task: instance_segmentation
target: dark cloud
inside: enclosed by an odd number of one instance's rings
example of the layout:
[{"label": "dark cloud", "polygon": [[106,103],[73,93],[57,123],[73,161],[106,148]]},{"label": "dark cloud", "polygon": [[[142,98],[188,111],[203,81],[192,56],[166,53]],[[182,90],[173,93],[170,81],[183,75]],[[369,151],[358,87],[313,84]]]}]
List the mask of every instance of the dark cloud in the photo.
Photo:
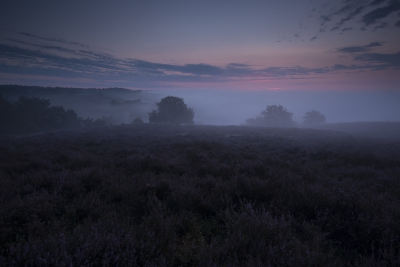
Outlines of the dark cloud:
[{"label": "dark cloud", "polygon": [[396,22],[395,25],[396,27],[400,27],[400,20]]},{"label": "dark cloud", "polygon": [[325,15],[322,15],[320,16],[321,26],[324,26],[326,23],[331,21],[330,17]]},{"label": "dark cloud", "polygon": [[374,47],[378,47],[383,45],[383,43],[379,42],[374,42],[367,45],[361,46],[352,46],[342,47],[338,49],[337,48],[337,52],[346,53],[363,53],[368,52]]},{"label": "dark cloud", "polygon": [[[75,58],[70,56],[76,55],[73,51],[66,57],[45,52],[38,49],[30,49],[7,45],[0,44],[0,58],[2,58],[1,62],[8,61],[13,62],[14,65],[21,65],[32,66],[36,68],[58,69],[62,69],[67,72],[79,72],[88,73],[96,75],[102,70],[115,71],[119,71],[124,70],[117,64],[117,60],[110,57],[108,60],[95,60],[88,58]],[[62,50],[60,47],[55,50],[61,50],[64,52],[68,52],[68,50]]]},{"label": "dark cloud", "polygon": [[357,70],[368,69],[372,67],[368,65],[351,65],[335,64],[332,68],[332,70],[336,71],[351,70]]},{"label": "dark cloud", "polygon": [[344,18],[340,20],[337,24],[338,25],[342,25],[346,22],[350,20],[354,19],[354,17],[361,13],[365,8],[365,6],[361,6],[352,11]]},{"label": "dark cloud", "polygon": [[310,40],[311,41],[313,41],[317,39],[318,37],[317,36],[313,36]]},{"label": "dark cloud", "polygon": [[192,64],[180,65],[166,64],[147,62],[149,61],[138,60],[130,60],[131,66],[141,70],[149,70],[166,71],[170,71],[196,75],[223,75],[223,69],[218,67],[206,64]]},{"label": "dark cloud", "polygon": [[377,63],[381,64],[382,67],[400,67],[400,53],[392,54],[371,53],[367,53],[356,56],[354,59],[360,61],[364,61],[373,63]]},{"label": "dark cloud", "polygon": [[76,52],[75,50],[70,49],[59,46],[46,45],[42,45],[26,42],[23,41],[10,38],[6,38],[4,39],[15,43],[22,44],[28,46],[37,48],[40,50],[50,50],[62,52],[73,54],[77,53]]},{"label": "dark cloud", "polygon": [[[4,38],[7,40],[14,42],[14,43],[26,45],[26,46],[34,48],[35,51],[49,52],[53,52],[53,51],[66,53],[72,56],[90,57],[94,59],[101,59],[105,61],[113,61],[114,59],[113,57],[107,54],[98,52],[94,52],[92,51],[79,49],[77,50],[72,49],[54,45],[45,45],[26,42],[19,40],[8,38]],[[31,36],[28,34],[26,34],[26,36]]]},{"label": "dark cloud", "polygon": [[380,24],[375,26],[374,31],[378,30],[379,29],[384,29],[388,27],[389,26],[388,22],[381,22]]},{"label": "dark cloud", "polygon": [[37,45],[37,46],[42,48],[43,49],[48,50],[52,50],[60,52],[68,53],[72,53],[76,54],[76,51],[71,49],[66,48],[58,46],[41,46]]},{"label": "dark cloud", "polygon": [[348,27],[341,30],[343,31],[341,32],[350,31],[354,29],[352,27]]},{"label": "dark cloud", "polygon": [[387,1],[388,0],[373,0],[375,1],[371,2],[370,6],[371,4],[371,6],[378,5]]},{"label": "dark cloud", "polygon": [[237,63],[230,63],[226,66],[228,67],[237,68],[247,68],[251,67],[250,65]]},{"label": "dark cloud", "polygon": [[[129,79],[138,81],[157,82],[163,81],[180,82],[210,82],[227,81],[233,78],[259,77],[286,78],[292,78],[306,75],[329,72],[329,68],[308,68],[299,66],[295,67],[273,67],[262,69],[255,69],[250,65],[239,63],[232,63],[228,64],[224,67],[220,67],[202,63],[198,64],[191,64],[179,65],[158,63],[135,59],[126,59],[122,60],[109,56],[91,51],[72,51],[72,56],[87,54],[89,57],[82,57],[78,58],[67,55],[63,56],[51,54],[37,49],[30,49],[7,45],[0,44],[0,71],[9,73],[39,75],[45,75],[63,77],[83,77],[101,80],[108,79]],[[69,52],[68,50],[63,50],[58,47],[47,47],[48,49],[56,51]]]},{"label": "dark cloud", "polygon": [[329,68],[310,68],[298,66],[294,66],[296,67],[271,67],[263,69],[259,71],[257,73],[266,77],[292,77],[308,75],[315,74],[319,74],[331,72]]},{"label": "dark cloud", "polygon": [[183,66],[182,65],[181,72],[184,73],[188,73],[196,75],[219,75],[223,74],[223,69],[219,68],[219,67],[201,63],[199,64],[187,64]]},{"label": "dark cloud", "polygon": [[362,31],[367,26],[377,24],[379,23],[374,30],[387,28],[388,24],[385,20],[390,15],[399,11],[400,11],[400,0],[376,0],[372,1],[362,0],[350,0],[348,1],[342,1],[338,7],[329,9],[328,13],[326,10],[321,10],[322,13],[319,18],[321,27],[318,32],[325,32],[328,25],[331,29],[330,31],[339,30],[342,26],[346,28],[346,23],[350,22],[350,21],[363,23]]},{"label": "dark cloud", "polygon": [[49,41],[54,42],[58,42],[58,43],[74,45],[82,47],[89,48],[89,47],[90,46],[86,45],[76,42],[70,41],[60,38],[48,38],[42,37],[28,33],[22,32],[15,32],[18,34],[29,37],[41,40]]},{"label": "dark cloud", "polygon": [[367,26],[371,24],[377,23],[378,21],[387,17],[391,14],[396,12],[400,10],[400,1],[398,0],[390,0],[388,4],[387,5],[383,7],[377,8],[369,12],[362,17],[362,22]]}]

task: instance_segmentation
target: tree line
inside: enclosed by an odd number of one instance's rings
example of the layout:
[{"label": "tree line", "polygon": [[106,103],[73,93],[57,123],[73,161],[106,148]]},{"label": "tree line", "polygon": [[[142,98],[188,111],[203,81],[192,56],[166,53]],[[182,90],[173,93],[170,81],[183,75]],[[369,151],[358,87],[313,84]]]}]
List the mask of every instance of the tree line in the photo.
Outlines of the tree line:
[{"label": "tree line", "polygon": [[21,96],[13,103],[4,98],[0,94],[0,134],[22,134],[38,132],[73,129],[76,129],[88,127],[103,126],[107,124],[107,118],[96,119],[89,118],[83,119],[79,117],[73,109],[65,109],[61,106],[51,106],[50,100],[41,98]]},{"label": "tree line", "polygon": [[[88,118],[84,119],[79,117],[73,109],[65,109],[61,106],[51,106],[50,101],[42,98],[21,96],[13,103],[4,98],[0,94],[0,134],[20,134],[58,130],[87,128],[114,124],[112,116],[106,117],[99,119]],[[157,103],[157,110],[152,110],[149,114],[149,123],[155,123],[184,124],[194,124],[194,110],[185,104],[183,98],[172,96],[167,96]],[[269,105],[262,111],[259,117],[246,119],[245,124],[249,126],[290,127],[294,126],[295,123],[292,118],[293,114],[281,105]],[[304,124],[315,124],[325,122],[325,116],[317,111],[313,110],[305,114],[304,119]],[[143,123],[142,118],[136,118],[131,124]]]}]

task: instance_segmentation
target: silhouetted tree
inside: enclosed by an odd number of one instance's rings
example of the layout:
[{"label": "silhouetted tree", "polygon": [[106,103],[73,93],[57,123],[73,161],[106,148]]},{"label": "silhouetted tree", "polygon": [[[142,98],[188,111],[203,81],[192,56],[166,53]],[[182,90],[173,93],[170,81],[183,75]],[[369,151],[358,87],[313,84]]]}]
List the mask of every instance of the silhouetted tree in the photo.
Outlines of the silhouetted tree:
[{"label": "silhouetted tree", "polygon": [[304,119],[303,123],[308,124],[315,124],[324,123],[326,119],[324,115],[317,111],[313,110],[308,112],[307,112],[303,118]]},{"label": "silhouetted tree", "polygon": [[288,111],[287,110],[287,109],[280,105],[270,105],[266,107],[266,110],[262,111],[260,116],[256,118],[251,118],[246,120],[246,124],[249,125],[269,126],[272,127],[287,127],[292,126],[295,124],[292,118],[293,113]]},{"label": "silhouetted tree", "polygon": [[184,103],[183,98],[176,97],[172,96],[167,96],[157,103],[157,110],[152,110],[149,114],[149,121],[152,123],[164,123],[187,124],[193,124],[194,112],[192,108],[188,108],[186,104]]}]

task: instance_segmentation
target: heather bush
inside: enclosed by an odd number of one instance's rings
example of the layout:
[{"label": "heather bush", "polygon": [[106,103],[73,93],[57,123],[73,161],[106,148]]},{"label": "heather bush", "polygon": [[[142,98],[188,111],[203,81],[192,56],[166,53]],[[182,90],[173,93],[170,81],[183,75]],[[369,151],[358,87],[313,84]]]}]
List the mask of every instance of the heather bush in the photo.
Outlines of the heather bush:
[{"label": "heather bush", "polygon": [[167,125],[133,124],[121,126],[0,139],[0,266],[258,266],[399,266],[400,242],[400,143],[396,142],[353,137],[342,133],[304,129],[288,129]]}]

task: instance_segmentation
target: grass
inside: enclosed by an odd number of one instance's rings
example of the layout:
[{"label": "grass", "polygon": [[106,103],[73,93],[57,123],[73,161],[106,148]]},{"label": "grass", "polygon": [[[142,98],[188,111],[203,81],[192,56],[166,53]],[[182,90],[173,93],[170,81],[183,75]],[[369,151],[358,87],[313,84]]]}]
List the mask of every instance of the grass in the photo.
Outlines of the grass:
[{"label": "grass", "polygon": [[15,137],[3,137],[0,141],[0,266],[341,266],[400,266],[400,142],[352,136],[338,132],[307,129],[282,129],[230,126],[180,126],[143,124]]}]

